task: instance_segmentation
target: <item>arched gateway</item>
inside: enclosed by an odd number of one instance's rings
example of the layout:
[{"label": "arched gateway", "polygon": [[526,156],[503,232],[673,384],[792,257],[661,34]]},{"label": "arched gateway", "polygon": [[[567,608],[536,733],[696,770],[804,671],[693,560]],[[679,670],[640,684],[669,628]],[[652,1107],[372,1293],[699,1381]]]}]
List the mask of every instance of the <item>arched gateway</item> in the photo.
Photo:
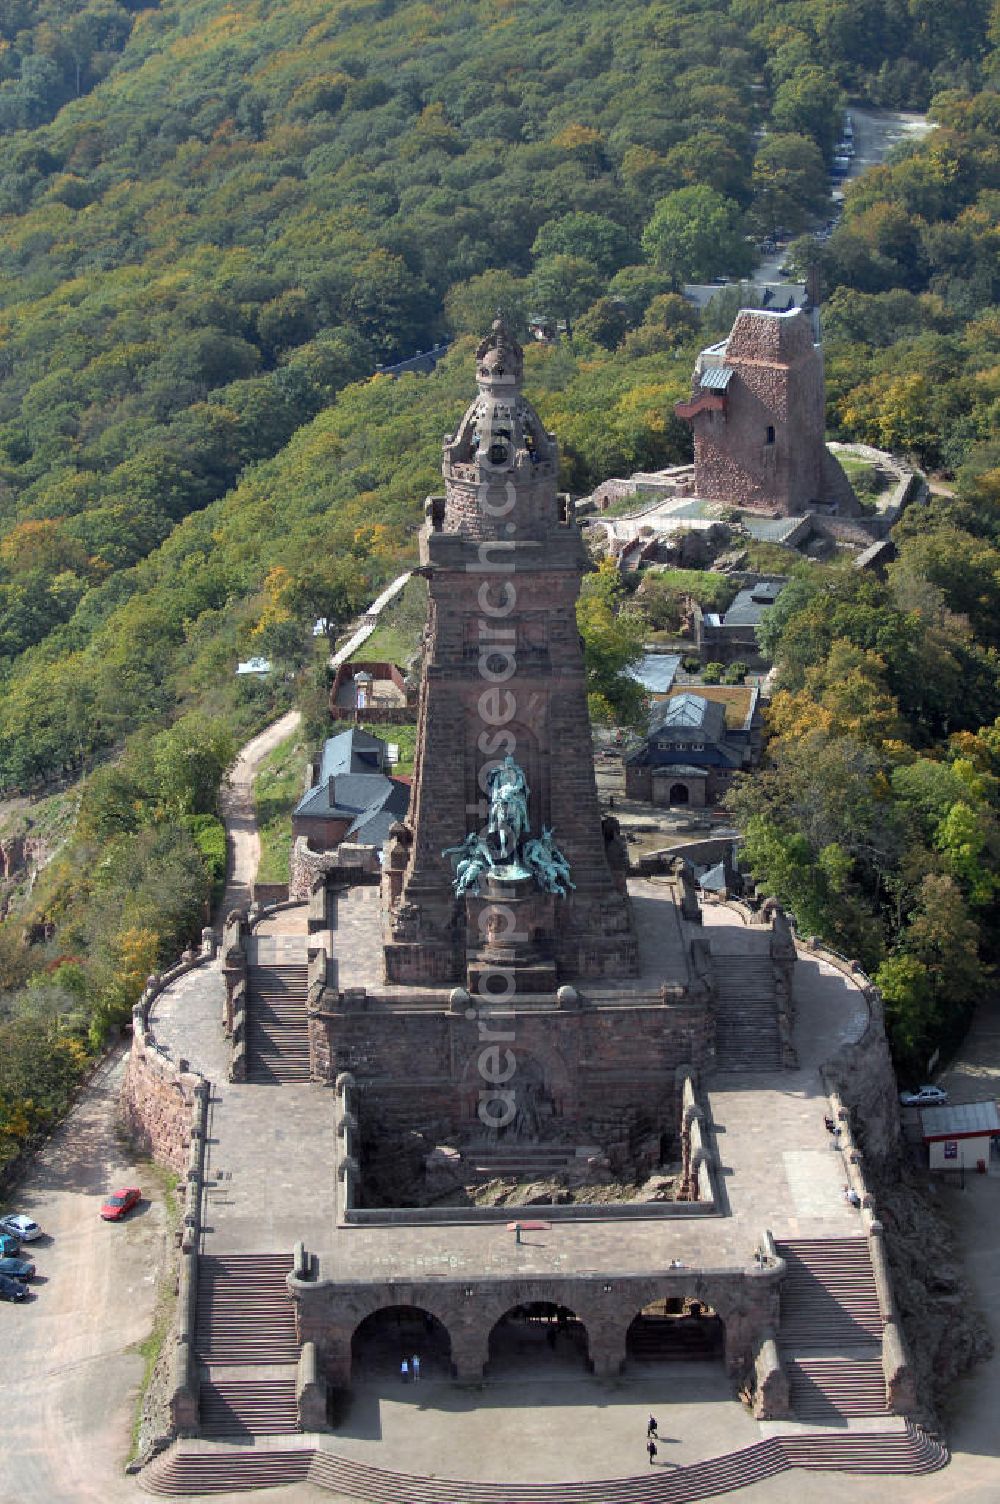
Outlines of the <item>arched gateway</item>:
[{"label": "arched gateway", "polygon": [[421,1377],[450,1377],[452,1371],[450,1334],[439,1319],[421,1307],[399,1305],[383,1307],[371,1313],[356,1326],[351,1339],[351,1375],[354,1382],[399,1376],[404,1361],[412,1374],[413,1358],[417,1358]]},{"label": "arched gateway", "polygon": [[560,1369],[590,1370],[589,1341],[586,1327],[574,1312],[567,1307],[548,1301],[533,1301],[510,1308],[494,1324],[489,1335],[489,1358],[487,1372],[490,1377],[516,1373],[527,1375],[529,1370]]}]

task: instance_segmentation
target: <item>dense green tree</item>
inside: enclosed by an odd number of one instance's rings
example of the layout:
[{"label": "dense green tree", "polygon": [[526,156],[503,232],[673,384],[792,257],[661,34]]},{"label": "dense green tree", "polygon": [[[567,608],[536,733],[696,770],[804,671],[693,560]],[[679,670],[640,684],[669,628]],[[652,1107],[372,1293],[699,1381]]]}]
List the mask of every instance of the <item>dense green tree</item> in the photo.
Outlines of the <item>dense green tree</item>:
[{"label": "dense green tree", "polygon": [[538,262],[529,280],[529,290],[535,304],[534,313],[561,321],[565,324],[567,334],[572,336],[572,321],[588,307],[600,293],[603,285],[601,274],[593,263],[580,257],[559,253],[546,257]]},{"label": "dense green tree", "polygon": [[821,152],[813,140],[805,136],[785,133],[768,136],[754,157],[752,182],[754,197],[751,219],[755,228],[763,233],[773,234],[781,230],[792,235],[802,230],[822,214],[829,203],[827,174]]},{"label": "dense green tree", "polygon": [[686,281],[707,282],[722,274],[739,276],[748,271],[752,263],[752,253],[745,239],[738,205],[705,185],[693,185],[668,194],[657,203],[642,236],[643,249],[653,264],[668,275],[675,287]]},{"label": "dense green tree", "polygon": [[798,67],[780,83],[775,92],[772,117],[776,130],[811,138],[827,160],[831,158],[842,125],[844,98],[836,80],[823,68],[811,62]]},{"label": "dense green tree", "polygon": [[557,255],[568,256],[590,262],[604,276],[610,276],[629,262],[632,244],[629,236],[622,226],[600,214],[575,212],[547,221],[538,232],[532,247],[532,253],[538,262]]}]

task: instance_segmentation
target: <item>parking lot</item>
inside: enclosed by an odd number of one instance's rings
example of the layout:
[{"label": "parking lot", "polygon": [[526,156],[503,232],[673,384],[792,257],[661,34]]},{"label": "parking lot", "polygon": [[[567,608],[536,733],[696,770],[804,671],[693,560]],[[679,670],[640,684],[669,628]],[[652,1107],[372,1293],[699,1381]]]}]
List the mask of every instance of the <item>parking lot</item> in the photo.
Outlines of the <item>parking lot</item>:
[{"label": "parking lot", "polygon": [[[26,1212],[43,1227],[42,1236],[22,1249],[38,1269],[27,1302],[0,1302],[0,1322],[5,1358],[0,1377],[3,1453],[0,1469],[0,1504],[60,1504],[64,1501],[110,1501],[135,1498],[135,1487],[120,1471],[130,1445],[132,1402],[142,1377],[144,1360],[133,1348],[150,1334],[164,1247],[166,1215],[159,1183],[136,1166],[114,1131],[114,1109],[124,1061],[120,1054],[103,1065],[69,1118],[39,1154],[23,1188],[4,1209]],[[107,1192],[123,1184],[142,1184],[144,1201],[121,1226],[100,1220],[100,1203]]]}]

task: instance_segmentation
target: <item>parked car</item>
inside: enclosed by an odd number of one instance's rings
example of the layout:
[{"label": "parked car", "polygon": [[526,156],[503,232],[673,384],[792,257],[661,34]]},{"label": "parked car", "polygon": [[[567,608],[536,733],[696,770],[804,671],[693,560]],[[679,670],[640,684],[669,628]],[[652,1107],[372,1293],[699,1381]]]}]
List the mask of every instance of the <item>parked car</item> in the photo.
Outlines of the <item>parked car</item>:
[{"label": "parked car", "polygon": [[900,1093],[900,1104],[906,1106],[925,1106],[946,1104],[948,1100],[947,1092],[941,1088],[933,1085],[922,1085],[914,1092],[905,1091]]},{"label": "parked car", "polygon": [[131,1209],[138,1205],[141,1199],[141,1190],[135,1186],[116,1191],[107,1198],[102,1205],[100,1214],[103,1219],[117,1221],[123,1219]]},{"label": "parked car", "polygon": [[29,1242],[41,1236],[41,1226],[25,1215],[21,1214],[11,1214],[0,1217],[0,1232],[5,1232],[17,1238],[22,1242]]},{"label": "parked car", "polygon": [[20,1249],[20,1240],[16,1237],[8,1233],[0,1232],[0,1258],[11,1257],[18,1256]]},{"label": "parked car", "polygon": [[4,1275],[0,1275],[0,1299],[6,1299],[16,1301],[25,1300],[28,1296],[27,1286],[22,1282]]},{"label": "parked car", "polygon": [[0,1275],[26,1282],[34,1276],[36,1266],[30,1261],[11,1256],[0,1258]]}]

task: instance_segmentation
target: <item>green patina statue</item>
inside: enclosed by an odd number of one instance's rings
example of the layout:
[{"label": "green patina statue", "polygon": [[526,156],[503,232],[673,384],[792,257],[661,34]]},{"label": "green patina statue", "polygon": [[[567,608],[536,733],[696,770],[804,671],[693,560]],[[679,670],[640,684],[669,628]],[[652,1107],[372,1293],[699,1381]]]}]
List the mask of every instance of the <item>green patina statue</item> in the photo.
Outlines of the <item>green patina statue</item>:
[{"label": "green patina statue", "polygon": [[479,880],[484,873],[494,867],[494,859],[487,845],[477,833],[470,833],[460,845],[444,849],[441,853],[442,857],[457,856],[453,885],[456,895],[461,896],[470,891],[475,894],[479,894]]},{"label": "green patina statue", "polygon": [[[467,893],[480,894],[480,878],[488,871],[509,879],[533,877],[541,890],[565,897],[574,888],[567,860],[555,844],[553,829],[544,826],[540,837],[529,840],[530,828],[528,810],[529,789],[524,771],[508,753],[489,775],[490,810],[486,834],[470,833],[460,845],[443,849],[442,856],[456,857],[453,887],[457,897]],[[489,843],[491,838],[497,849],[496,856]]]},{"label": "green patina statue", "polygon": [[567,897],[567,890],[576,888],[570,877],[570,867],[564,856],[554,843],[554,832],[548,827],[543,827],[541,836],[525,843],[523,860],[543,890]]}]

